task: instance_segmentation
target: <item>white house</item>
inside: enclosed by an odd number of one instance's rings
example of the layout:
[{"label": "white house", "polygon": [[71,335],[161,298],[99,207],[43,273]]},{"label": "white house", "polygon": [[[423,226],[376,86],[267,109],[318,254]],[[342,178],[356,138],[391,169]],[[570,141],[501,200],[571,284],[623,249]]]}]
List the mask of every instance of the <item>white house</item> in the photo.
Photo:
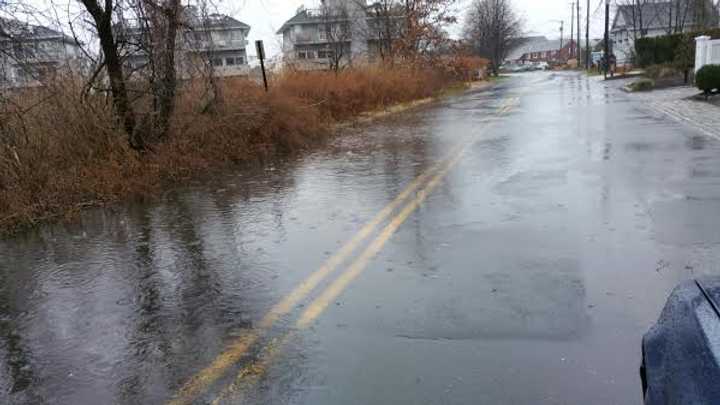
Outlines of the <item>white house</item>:
[{"label": "white house", "polygon": [[[388,31],[395,35],[400,32],[402,24],[401,10],[378,11],[379,4],[368,5],[364,0],[321,0],[318,8],[310,9],[303,7],[299,8],[294,16],[284,23],[277,34],[282,36],[282,50],[284,62],[298,68],[311,69],[325,69],[333,59],[342,59],[343,64],[372,60],[379,56],[381,49],[393,40],[384,37]],[[378,13],[384,13],[382,18],[378,18]]]},{"label": "white house", "polygon": [[42,26],[27,24],[16,20],[2,19],[0,33],[0,88],[16,88],[37,86],[50,79],[60,71],[64,69],[81,69],[84,65],[84,60],[81,48],[74,39],[56,30]]},{"label": "white house", "polygon": [[[250,70],[247,52],[248,38],[251,27],[230,16],[219,14],[212,14],[205,16],[200,16],[196,8],[187,6],[184,12],[184,25],[177,42],[177,56],[178,70],[181,77],[188,77],[192,75],[194,70],[201,69],[203,64],[209,62],[212,66],[216,76],[231,76],[246,75]],[[148,58],[146,53],[143,49],[142,32],[135,27],[126,28],[127,33],[139,46],[130,50],[126,63],[133,69],[140,71],[148,64]]]},{"label": "white house", "polygon": [[649,3],[622,5],[617,7],[610,34],[611,38],[612,53],[616,56],[618,64],[624,64],[633,63],[635,52],[635,40],[645,37],[655,37],[678,32],[691,32],[704,28],[718,26],[718,11],[711,0],[682,0],[680,1],[661,1]]}]

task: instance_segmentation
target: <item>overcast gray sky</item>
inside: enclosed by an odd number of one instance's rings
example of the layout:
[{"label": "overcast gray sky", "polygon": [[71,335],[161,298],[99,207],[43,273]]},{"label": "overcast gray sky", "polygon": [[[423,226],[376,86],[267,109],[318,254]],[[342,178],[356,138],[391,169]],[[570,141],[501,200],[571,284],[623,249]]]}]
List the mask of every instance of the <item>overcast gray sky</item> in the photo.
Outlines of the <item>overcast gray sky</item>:
[{"label": "overcast gray sky", "polygon": [[[276,53],[279,49],[279,40],[274,34],[286,20],[292,17],[299,6],[304,5],[308,7],[315,7],[320,0],[223,0],[219,4],[221,11],[225,12],[252,26],[251,40],[261,39],[265,41],[269,53]],[[569,37],[570,24],[571,0],[512,0],[517,11],[525,18],[527,34],[538,35],[544,35],[554,38],[559,37],[559,20],[565,20],[566,26],[565,36]],[[600,6],[604,0],[591,0],[591,36],[596,37],[602,36],[602,26],[604,22],[604,11]],[[465,11],[469,6],[472,0],[459,0],[456,6],[461,22]],[[460,24],[450,30],[455,37],[460,33]],[[585,14],[586,0],[581,0],[583,22]],[[254,49],[250,52],[254,54]]]}]

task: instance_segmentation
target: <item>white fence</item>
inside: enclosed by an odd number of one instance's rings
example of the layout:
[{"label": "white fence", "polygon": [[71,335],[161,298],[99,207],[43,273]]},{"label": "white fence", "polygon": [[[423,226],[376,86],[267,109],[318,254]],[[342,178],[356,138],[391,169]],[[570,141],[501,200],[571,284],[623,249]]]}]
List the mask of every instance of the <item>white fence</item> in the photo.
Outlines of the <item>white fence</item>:
[{"label": "white fence", "polygon": [[695,72],[699,71],[703,66],[711,64],[716,64],[720,65],[720,40],[713,40],[708,36],[701,36],[696,38],[696,49]]}]

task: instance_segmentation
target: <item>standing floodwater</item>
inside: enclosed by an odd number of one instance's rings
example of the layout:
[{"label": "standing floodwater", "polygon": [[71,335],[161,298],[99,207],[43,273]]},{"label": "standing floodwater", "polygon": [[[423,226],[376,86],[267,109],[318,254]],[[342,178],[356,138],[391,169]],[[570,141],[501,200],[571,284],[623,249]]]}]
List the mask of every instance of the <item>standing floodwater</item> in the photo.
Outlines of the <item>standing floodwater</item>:
[{"label": "standing floodwater", "polygon": [[[465,144],[464,153],[367,263],[361,274],[305,329],[296,330],[295,321],[312,299],[355,260],[351,255],[318,289],[277,321],[248,354],[226,369],[191,400],[208,403],[222,393],[222,402],[324,404],[639,403],[640,338],[656,318],[672,285],[696,274],[718,271],[720,252],[720,143],[646,109],[646,103],[578,74],[542,73],[514,76],[487,90],[471,92],[348,131],[322,150],[260,169],[224,174],[162,195],[158,200],[89,211],[72,223],[45,226],[0,242],[0,404],[160,404],[176,396],[183,385],[260,324],[267,311],[315,271],[414,181]],[[226,390],[244,366],[260,359],[274,336],[290,336],[239,393]],[[402,209],[400,205],[352,255],[358,255]]]}]

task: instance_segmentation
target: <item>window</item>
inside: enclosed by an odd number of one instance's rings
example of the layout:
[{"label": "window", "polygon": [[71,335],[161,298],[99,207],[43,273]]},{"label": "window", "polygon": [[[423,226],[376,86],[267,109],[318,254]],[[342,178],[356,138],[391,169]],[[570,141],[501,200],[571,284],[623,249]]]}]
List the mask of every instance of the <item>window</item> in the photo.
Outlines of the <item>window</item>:
[{"label": "window", "polygon": [[240,56],[236,57],[229,57],[225,58],[225,65],[228,66],[232,66],[241,65],[245,64],[245,60],[243,56]]},{"label": "window", "polygon": [[37,80],[41,81],[45,81],[51,79],[55,72],[55,68],[51,65],[32,65],[16,68],[15,76],[19,82],[24,83],[29,83],[33,82]]},{"label": "window", "polygon": [[299,51],[297,54],[298,59],[307,59],[307,53],[303,51]]},{"label": "window", "polygon": [[319,59],[330,59],[334,57],[334,52],[330,50],[319,50],[317,55]]},{"label": "window", "polygon": [[223,60],[220,58],[213,58],[211,62],[214,67],[219,67],[223,66]]},{"label": "window", "polygon": [[195,41],[204,42],[209,41],[210,39],[210,34],[206,32],[194,32],[193,34]]},{"label": "window", "polygon": [[218,42],[224,41],[228,38],[228,33],[224,31],[212,31],[211,36],[213,41]]},{"label": "window", "polygon": [[28,58],[34,58],[36,55],[36,44],[32,43],[16,43],[12,45],[14,49],[13,48],[14,58],[22,60]]},{"label": "window", "polygon": [[230,36],[231,39],[234,40],[243,40],[244,38],[243,32],[240,30],[233,30],[235,31],[231,31]]},{"label": "window", "polygon": [[17,68],[15,72],[15,76],[18,81],[22,83],[29,81],[31,77],[30,76],[26,70],[22,68]]}]

